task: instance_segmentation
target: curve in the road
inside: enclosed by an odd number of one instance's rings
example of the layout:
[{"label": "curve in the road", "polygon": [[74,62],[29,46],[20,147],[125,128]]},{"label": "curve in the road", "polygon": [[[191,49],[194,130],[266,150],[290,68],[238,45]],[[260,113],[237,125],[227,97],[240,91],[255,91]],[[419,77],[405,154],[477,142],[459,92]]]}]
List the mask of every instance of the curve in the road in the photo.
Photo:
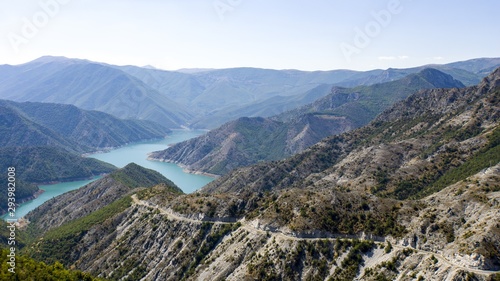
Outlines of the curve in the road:
[{"label": "curve in the road", "polygon": [[[326,237],[322,238],[302,238],[288,235],[279,231],[263,230],[255,227],[246,221],[240,219],[241,227],[249,232],[263,234],[269,234],[280,239],[297,241],[304,240],[312,241],[327,240],[336,240],[337,238]],[[488,275],[498,273],[500,273],[500,271],[492,271],[470,268],[456,264],[449,260],[444,256],[440,254],[407,246],[393,245],[394,248],[402,250],[407,249],[411,249],[422,254],[432,254],[439,260],[451,267],[457,268],[477,274]],[[203,223],[207,221],[188,218],[176,214],[170,210],[162,208],[156,205],[151,204],[147,201],[141,200],[137,197],[137,194],[133,194],[131,197],[134,203],[135,204],[157,209],[162,214],[167,215],[167,217],[175,220],[193,223]],[[208,222],[216,224],[235,224],[231,222],[213,221],[208,221]]]}]

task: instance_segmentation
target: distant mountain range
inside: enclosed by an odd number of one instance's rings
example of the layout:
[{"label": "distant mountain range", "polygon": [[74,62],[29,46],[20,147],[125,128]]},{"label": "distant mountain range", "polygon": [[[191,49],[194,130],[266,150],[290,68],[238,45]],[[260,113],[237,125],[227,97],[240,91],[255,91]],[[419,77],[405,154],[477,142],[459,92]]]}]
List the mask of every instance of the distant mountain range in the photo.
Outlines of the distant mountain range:
[{"label": "distant mountain range", "polygon": [[[421,90],[392,105],[363,127],[325,139],[300,153],[286,159],[237,169],[211,183],[194,194],[183,194],[159,176],[133,164],[79,190],[61,196],[42,205],[28,216],[31,222],[18,236],[28,238],[23,251],[48,264],[58,260],[68,266],[108,279],[159,280],[474,280],[486,281],[498,279],[500,266],[499,224],[500,178],[500,67],[476,85],[463,88],[442,88]],[[252,123],[253,119],[242,119],[242,123]]]},{"label": "distant mountain range", "polygon": [[4,65],[0,67],[0,98],[18,101],[28,101],[71,104],[87,110],[99,110],[123,119],[144,119],[158,122],[167,127],[175,128],[186,123],[192,117],[184,107],[156,91],[136,78],[116,68],[88,61],[53,57],[43,57],[28,63],[16,66]]},{"label": "distant mountain range", "polygon": [[[430,66],[426,66],[404,69],[396,69],[361,71],[342,70],[322,71],[275,70],[251,68],[211,69],[188,71],[165,71],[148,67],[116,66],[82,60],[59,57],[43,57],[28,63],[16,66],[0,65],[0,98],[19,101],[54,102],[75,105],[83,109],[104,111],[120,118],[153,120],[169,128],[178,128],[184,126],[195,128],[215,128],[229,121],[242,117],[269,117],[312,102],[329,93],[332,86],[352,87],[362,85],[370,85],[398,80],[410,74],[418,72]],[[483,58],[443,65],[434,65],[430,67],[451,75],[465,85],[474,85],[490,71],[500,65],[500,58]]]},{"label": "distant mountain range", "polygon": [[184,165],[190,170],[199,171],[222,175],[235,168],[254,164],[260,161],[266,161],[282,159],[302,151],[326,137],[348,131],[364,125],[371,121],[375,116],[396,102],[418,90],[434,88],[461,88],[465,86],[449,75],[434,69],[428,68],[415,74],[411,74],[398,80],[367,86],[360,86],[353,88],[332,87],[328,95],[319,99],[312,103],[270,118],[242,118],[232,121],[197,138],[179,143],[163,151],[151,153],[150,159],[175,162]]},{"label": "distant mountain range", "polygon": [[252,68],[239,68],[208,70],[191,73],[183,73],[168,71],[147,69],[131,66],[118,68],[142,81],[156,90],[179,103],[187,106],[195,111],[195,117],[189,122],[189,126],[195,128],[215,128],[227,122],[242,117],[269,117],[312,102],[330,92],[331,86],[352,87],[363,85],[367,86],[397,80],[430,67],[441,71],[452,76],[467,86],[479,83],[482,78],[500,65],[500,58],[483,58],[442,65],[431,65],[405,69],[396,69],[361,71],[342,70],[320,71],[276,70]]}]

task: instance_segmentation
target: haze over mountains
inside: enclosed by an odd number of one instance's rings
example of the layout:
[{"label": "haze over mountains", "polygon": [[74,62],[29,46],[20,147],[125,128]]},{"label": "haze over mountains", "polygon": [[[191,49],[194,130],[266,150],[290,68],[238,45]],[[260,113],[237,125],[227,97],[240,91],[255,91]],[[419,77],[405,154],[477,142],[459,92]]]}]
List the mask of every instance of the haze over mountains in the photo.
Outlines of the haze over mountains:
[{"label": "haze over mountains", "polygon": [[[165,179],[151,171],[132,164],[72,193],[46,203],[29,215],[32,222],[24,233],[29,237],[23,252],[48,263],[58,260],[65,265],[108,279],[161,280],[370,280],[497,280],[500,272],[499,218],[500,183],[500,67],[475,86],[460,88],[440,88],[423,90],[412,94],[386,109],[367,125],[345,133],[327,138],[300,153],[283,160],[259,164],[234,170],[195,193],[186,195],[181,193]],[[430,70],[439,77],[448,77]],[[94,205],[103,207],[94,211]]]},{"label": "haze over mountains", "polygon": [[[429,66],[424,66],[407,69],[397,69],[362,71],[340,70],[307,72],[295,70],[275,70],[251,68],[239,68],[201,71],[190,74],[140,68],[136,67],[119,67],[125,71],[141,80],[172,99],[193,109],[201,115],[194,118],[190,123],[190,127],[208,129],[215,128],[224,123],[242,117],[269,117],[311,102],[329,93],[330,86],[334,85],[351,87],[361,85],[369,85],[397,80],[410,74],[418,72]],[[466,85],[475,85],[486,75],[500,65],[500,59],[478,59],[446,65],[432,65],[431,67],[451,75]]]},{"label": "haze over mountains", "polygon": [[120,118],[129,119],[145,119],[160,122],[167,127],[178,127],[186,122],[191,116],[183,107],[154,90],[136,78],[117,69],[106,65],[83,60],[69,59],[58,57],[43,57],[28,63],[16,66],[0,65],[0,97],[16,101],[54,102],[74,105],[87,110],[97,110],[106,112]]},{"label": "haze over mountains", "polygon": [[[207,129],[215,128],[229,121],[242,117],[268,117],[312,102],[320,97],[328,94],[331,85],[346,86],[370,85],[399,79],[422,70],[425,66],[407,69],[397,69],[362,71],[339,70],[310,72],[294,70],[274,70],[251,68],[234,68],[187,73],[129,66],[116,66],[82,60],[59,57],[43,57],[28,63],[14,66],[6,65],[0,66],[0,98],[21,101],[54,102],[75,105],[83,109],[104,111],[120,118],[146,119],[158,122],[169,128],[178,128],[182,126]],[[484,58],[443,65],[435,65],[431,67],[453,76],[465,85],[475,84],[490,71],[500,64],[500,58]]]},{"label": "haze over mountains", "polygon": [[200,171],[220,175],[228,172],[235,168],[254,164],[260,161],[268,161],[282,159],[302,151],[326,137],[352,130],[368,123],[378,114],[396,102],[421,89],[440,88],[463,88],[463,84],[449,75],[434,69],[426,68],[419,72],[394,81],[368,86],[360,86],[353,88],[332,87],[329,94],[307,105],[280,114],[269,118],[242,118],[228,123],[200,137],[177,144],[163,151],[155,152],[150,155],[150,159],[179,163],[194,171]]}]

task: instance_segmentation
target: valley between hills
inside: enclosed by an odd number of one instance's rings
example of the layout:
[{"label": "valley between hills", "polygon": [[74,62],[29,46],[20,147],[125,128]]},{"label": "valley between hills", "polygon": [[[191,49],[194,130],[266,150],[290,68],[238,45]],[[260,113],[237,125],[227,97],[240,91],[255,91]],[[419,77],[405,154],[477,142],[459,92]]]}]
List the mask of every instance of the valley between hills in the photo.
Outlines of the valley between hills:
[{"label": "valley between hills", "polygon": [[[500,280],[500,59],[478,59],[450,64],[360,72],[344,70],[320,72],[283,71],[245,68],[214,70],[186,73],[128,66],[118,66],[57,57],[44,57],[18,66],[0,65],[0,119],[2,170],[14,165],[19,173],[20,197],[30,198],[40,182],[68,180],[102,174],[101,179],[47,201],[24,217],[16,235],[18,264],[16,279],[25,280],[41,277],[75,280]],[[180,163],[190,170],[221,175],[217,179],[193,193],[186,194],[173,182],[156,171],[131,163],[121,168],[82,155],[89,152],[147,139],[160,138],[183,126],[212,129],[206,134],[149,155],[152,160]],[[9,234],[6,222],[1,221],[0,242],[7,250]],[[10,280],[6,258],[3,254],[1,279]]]}]

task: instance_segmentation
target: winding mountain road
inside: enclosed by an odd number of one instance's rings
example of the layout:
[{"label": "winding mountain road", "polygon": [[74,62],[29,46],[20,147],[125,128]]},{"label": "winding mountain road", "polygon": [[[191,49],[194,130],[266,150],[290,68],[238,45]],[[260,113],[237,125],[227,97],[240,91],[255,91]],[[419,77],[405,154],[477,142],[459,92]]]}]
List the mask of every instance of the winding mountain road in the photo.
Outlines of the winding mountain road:
[{"label": "winding mountain road", "polygon": [[[393,245],[393,248],[400,250],[411,249],[416,252],[422,254],[432,255],[440,261],[445,264],[456,269],[460,269],[477,274],[485,275],[489,275],[497,273],[500,273],[500,271],[492,271],[470,268],[457,264],[438,253],[414,248],[409,246]],[[212,221],[207,221],[183,217],[176,214],[170,210],[165,209],[138,198],[136,193],[131,196],[131,197],[135,205],[140,205],[156,209],[162,214],[167,216],[168,218],[184,222],[202,224],[200,223],[209,222],[215,224],[234,224],[234,222]],[[239,227],[251,233],[264,234],[268,234],[279,239],[299,241],[304,240],[310,241],[329,240],[335,240],[339,238],[326,237],[322,238],[318,237],[312,238],[302,238],[289,235],[279,231],[263,230],[255,227],[248,222],[240,219],[241,227]]]}]

